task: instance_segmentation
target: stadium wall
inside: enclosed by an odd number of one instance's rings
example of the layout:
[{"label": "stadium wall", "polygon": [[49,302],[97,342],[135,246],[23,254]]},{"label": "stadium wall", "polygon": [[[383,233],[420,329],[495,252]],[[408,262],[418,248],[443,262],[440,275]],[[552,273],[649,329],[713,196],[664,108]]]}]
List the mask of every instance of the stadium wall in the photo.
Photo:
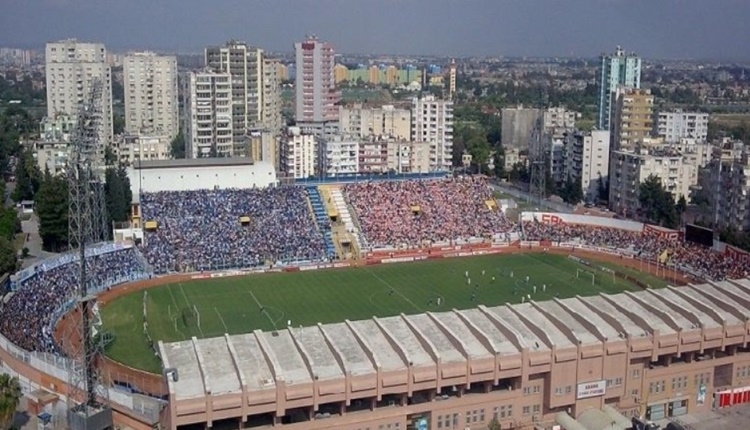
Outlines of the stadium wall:
[{"label": "stadium wall", "polygon": [[271,163],[262,161],[253,164],[196,166],[170,166],[138,169],[132,166],[126,171],[130,180],[134,203],[138,203],[139,192],[180,191],[221,188],[264,188],[278,184],[275,169]]},{"label": "stadium wall", "polygon": [[620,229],[625,230],[639,232],[643,231],[645,224],[633,221],[602,217],[562,213],[536,212],[522,212],[521,217],[521,221],[530,222],[534,221],[551,224],[579,224]]}]

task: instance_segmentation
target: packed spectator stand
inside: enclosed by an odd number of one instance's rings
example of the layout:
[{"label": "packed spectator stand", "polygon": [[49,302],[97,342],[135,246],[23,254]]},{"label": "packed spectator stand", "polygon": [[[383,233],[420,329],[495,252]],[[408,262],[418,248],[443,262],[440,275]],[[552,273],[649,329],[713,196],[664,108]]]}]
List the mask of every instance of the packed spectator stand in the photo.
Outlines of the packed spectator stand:
[{"label": "packed spectator stand", "polygon": [[547,223],[530,221],[522,223],[522,235],[526,241],[543,241],[567,243],[577,242],[588,245],[605,247],[615,249],[624,254],[628,254],[655,262],[665,251],[668,258],[665,263],[672,267],[697,274],[706,279],[714,280],[735,279],[750,276],[750,267],[746,262],[737,260],[706,247],[678,239],[672,239],[644,231],[631,231],[614,228],[579,224]]},{"label": "packed spectator stand", "polygon": [[[152,272],[216,270],[231,267],[250,267],[272,263],[317,261],[332,258],[332,244],[324,238],[331,231],[320,198],[311,188],[288,186],[266,189],[230,189],[148,193],[140,197],[142,219],[156,221],[158,228],[147,232],[144,244],[139,249],[107,244],[90,251],[87,258],[92,279],[90,289],[96,291],[121,283],[148,277]],[[504,237],[501,233],[520,230],[522,240],[581,244],[609,248],[626,255],[656,261],[668,250],[668,265],[698,274],[705,279],[719,280],[750,276],[750,265],[702,246],[648,232],[582,224],[529,222],[513,223],[497,208],[491,208],[492,190],[484,178],[453,178],[444,180],[354,183],[343,186],[346,197],[355,211],[362,233],[370,246],[416,246],[473,238]],[[43,262],[20,273],[14,294],[0,311],[0,333],[19,346],[29,351],[58,352],[51,335],[53,326],[64,311],[69,310],[78,278],[78,256],[73,252]],[[240,217],[249,217],[249,223],[240,223]]]},{"label": "packed spectator stand", "polygon": [[[165,191],[141,194],[140,201],[143,219],[156,222],[157,226],[154,230],[146,232],[143,252],[156,273],[175,271],[197,271],[252,267],[268,264],[314,261],[328,259],[328,249],[325,244],[323,235],[316,225],[311,213],[305,188],[286,186],[261,189],[225,189],[182,191]],[[244,224],[239,221],[243,217],[249,217],[249,222]]]},{"label": "packed spectator stand", "polygon": [[[76,253],[68,253],[54,259],[47,260],[25,276],[16,287],[12,297],[0,310],[0,333],[18,346],[28,351],[33,351],[58,353],[53,337],[54,326],[67,304],[74,303],[79,278],[80,260]],[[100,249],[101,253],[89,253],[86,259],[88,275],[91,279],[88,289],[91,293],[122,283],[143,279],[149,276],[143,260],[134,248],[105,248]]]},{"label": "packed spectator stand", "polygon": [[377,248],[393,246],[402,247],[422,246],[427,243],[446,242],[479,238],[512,230],[513,225],[500,209],[489,209],[487,202],[494,199],[487,179],[478,177],[461,177],[442,180],[375,182],[363,182],[344,185],[345,194],[357,213],[361,229],[368,247]]}]

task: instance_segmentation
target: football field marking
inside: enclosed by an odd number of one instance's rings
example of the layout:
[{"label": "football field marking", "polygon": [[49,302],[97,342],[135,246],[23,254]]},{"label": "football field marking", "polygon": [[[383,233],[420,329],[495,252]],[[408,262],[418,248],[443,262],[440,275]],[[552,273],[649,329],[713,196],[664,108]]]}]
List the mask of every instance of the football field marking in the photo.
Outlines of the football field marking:
[{"label": "football field marking", "polygon": [[228,333],[229,331],[225,322],[221,314],[218,309],[219,308],[214,307],[215,310],[225,330],[225,333]]},{"label": "football field marking", "polygon": [[260,311],[266,316],[274,328],[274,330],[277,330],[276,326],[276,322],[272,319],[268,312],[266,312],[265,308],[257,298],[251,290],[247,290],[247,291],[251,296],[258,306]]},{"label": "football field marking", "polygon": [[368,268],[365,267],[365,270],[368,272],[379,281],[389,287],[393,291],[395,292],[420,312],[425,312],[412,301],[404,295],[397,289],[391,284],[383,279]]}]

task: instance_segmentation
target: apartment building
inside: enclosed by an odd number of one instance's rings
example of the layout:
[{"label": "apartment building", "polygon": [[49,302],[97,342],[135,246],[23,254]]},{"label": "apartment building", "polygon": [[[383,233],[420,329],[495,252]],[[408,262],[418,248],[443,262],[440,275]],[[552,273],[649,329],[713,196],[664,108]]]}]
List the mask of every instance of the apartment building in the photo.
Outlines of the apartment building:
[{"label": "apartment building", "polygon": [[249,46],[244,41],[228,41],[225,46],[209,46],[204,51],[206,68],[216,73],[224,73],[230,76],[232,132],[232,139],[233,153],[242,154],[246,153],[246,134],[249,129],[262,126],[263,112],[263,57],[261,49]]},{"label": "apartment building", "polygon": [[166,160],[171,159],[171,142],[173,137],[166,135],[149,135],[141,133],[123,135],[117,145],[116,152],[119,161],[127,165],[132,165],[140,161],[161,160]]},{"label": "apartment building", "polygon": [[269,162],[278,172],[279,168],[278,161],[279,159],[277,134],[264,129],[255,129],[248,132],[247,137],[248,141],[247,146],[249,152],[248,155],[255,162],[262,161]]},{"label": "apartment building", "polygon": [[244,145],[235,148],[233,128],[231,76],[229,73],[219,73],[208,70],[187,73],[186,82],[184,107],[185,111],[184,132],[187,158],[197,158],[223,156],[241,156],[245,154]]},{"label": "apartment building", "polygon": [[279,134],[284,126],[281,112],[282,108],[281,87],[282,78],[280,74],[280,64],[278,60],[265,57],[264,53],[263,64],[263,99],[262,124],[264,128],[268,130],[275,135]]},{"label": "apartment building", "polygon": [[430,171],[450,171],[452,164],[453,138],[453,105],[452,101],[437,99],[432,94],[420,97],[415,97],[412,102],[411,141],[427,142],[430,146]]},{"label": "apartment building", "polygon": [[68,142],[56,140],[49,141],[45,140],[41,140],[33,143],[33,152],[37,165],[41,172],[49,171],[53,176],[63,172],[68,163],[70,152],[70,145]]},{"label": "apartment building", "polygon": [[653,131],[654,135],[662,137],[669,143],[678,141],[684,138],[690,138],[698,140],[706,140],[708,133],[708,125],[709,113],[676,111],[674,112],[661,112],[657,113]]},{"label": "apartment building", "polygon": [[366,138],[360,138],[359,145],[359,172],[365,174],[375,174],[388,172],[389,168],[388,164],[389,152],[389,146],[391,142],[396,142],[397,140],[391,137],[371,136]]},{"label": "apartment building", "polygon": [[54,118],[61,114],[76,118],[80,111],[81,103],[89,99],[91,90],[95,81],[101,85],[101,96],[98,102],[98,108],[102,111],[98,133],[98,140],[101,144],[101,156],[103,156],[103,150],[112,143],[113,135],[112,110],[112,93],[111,70],[110,66],[106,61],[106,55],[105,45],[98,43],[85,43],[72,39],[55,42],[47,43],[45,49],[45,64],[47,99],[47,118]]},{"label": "apartment building", "polygon": [[391,140],[388,144],[388,170],[397,173],[427,173],[431,171],[430,168],[431,164],[430,159],[430,144],[427,142],[419,142]]},{"label": "apartment building", "polygon": [[699,175],[700,194],[705,197],[708,202],[708,207],[712,210],[709,221],[719,228],[732,227],[740,231],[750,232],[750,155],[746,149],[738,153],[734,151],[730,152],[724,157],[718,156],[700,170]]},{"label": "apartment building", "polygon": [[71,141],[77,124],[77,116],[63,113],[60,113],[52,117],[44,117],[40,123],[40,136],[41,140],[51,142],[63,142],[67,143]]},{"label": "apartment building", "polygon": [[573,131],[576,127],[576,122],[577,112],[569,110],[564,107],[552,107],[543,111],[542,115],[543,121],[543,125],[545,132],[555,137],[561,137],[566,133]]},{"label": "apartment building", "polygon": [[358,139],[349,136],[337,135],[319,142],[318,148],[319,154],[318,153],[319,174],[327,177],[350,176],[355,175],[360,173],[360,143]]},{"label": "apartment building", "polygon": [[313,177],[318,174],[318,139],[312,134],[305,133],[298,127],[288,127],[280,137],[279,144],[279,168],[281,175],[289,178],[300,179]]},{"label": "apartment building", "polygon": [[502,132],[502,145],[506,152],[511,149],[528,150],[530,138],[534,129],[540,126],[543,116],[542,110],[533,108],[525,108],[521,105],[513,108],[505,108],[501,110]]},{"label": "apartment building", "polygon": [[600,58],[600,63],[598,77],[598,88],[599,92],[598,101],[598,106],[597,129],[602,130],[610,130],[613,110],[613,104],[617,99],[614,97],[618,89],[622,87],[627,88],[640,89],[641,67],[641,59],[634,53],[626,53],[622,48],[618,46],[614,54],[602,54]]},{"label": "apartment building", "polygon": [[398,139],[407,140],[411,138],[411,109],[397,107],[392,105],[374,106],[367,106],[360,103],[350,106],[340,106],[338,118],[340,133],[357,136],[363,138],[386,136],[391,136]]},{"label": "apartment building", "polygon": [[335,121],[339,118],[337,105],[341,98],[340,92],[336,90],[334,75],[334,58],[335,50],[331,43],[320,41],[316,36],[310,36],[305,41],[295,43],[296,66],[295,95],[295,117],[298,122],[312,122]]},{"label": "apartment building", "polygon": [[605,130],[594,130],[590,132],[578,132],[570,133],[565,136],[563,149],[564,157],[564,178],[570,177],[574,181],[580,178],[585,201],[596,201],[599,196],[599,180],[607,180],[609,174],[610,132]]},{"label": "apartment building", "polygon": [[653,175],[659,178],[663,187],[674,196],[675,200],[684,197],[687,201],[690,196],[691,187],[696,184],[698,167],[692,164],[675,148],[663,145],[654,147],[640,146],[634,151],[615,151],[611,153],[610,172],[610,194],[609,199],[610,209],[625,216],[633,216],[640,206],[638,196],[640,184],[644,182],[649,176]]},{"label": "apartment building", "polygon": [[615,150],[633,150],[638,143],[649,137],[653,129],[653,112],[654,98],[650,91],[624,87],[619,87],[615,94],[616,104],[612,119],[611,147]]},{"label": "apartment building", "polygon": [[175,56],[164,56],[149,52],[141,52],[128,55],[124,58],[123,69],[125,116],[125,131],[132,134],[141,133],[148,135],[166,136],[170,140],[177,136],[179,129],[177,61]]}]

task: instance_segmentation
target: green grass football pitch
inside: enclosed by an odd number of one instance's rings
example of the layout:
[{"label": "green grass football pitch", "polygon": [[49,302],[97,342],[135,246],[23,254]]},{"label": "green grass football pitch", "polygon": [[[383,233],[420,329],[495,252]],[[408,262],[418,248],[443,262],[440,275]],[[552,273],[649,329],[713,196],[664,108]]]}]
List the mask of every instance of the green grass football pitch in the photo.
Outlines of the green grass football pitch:
[{"label": "green grass football pitch", "polygon": [[[481,304],[489,306],[521,302],[521,298],[530,294],[533,300],[542,301],[558,296],[562,298],[639,289],[636,285],[600,270],[598,266],[607,266],[635,276],[654,287],[663,287],[667,282],[644,273],[602,262],[588,268],[561,255],[543,254],[516,254],[444,259],[407,263],[301,272],[263,274],[192,281],[147,289],[146,308],[149,333],[154,341],[180,341],[192,337],[208,337],[250,332],[258,328],[265,331],[285,328],[289,322],[295,326],[398,315],[471,308]],[[144,292],[138,292],[121,297],[106,305],[101,311],[105,330],[114,334],[114,341],[108,346],[107,355],[134,368],[157,372],[161,369],[158,360],[149,349],[142,325]]]}]

